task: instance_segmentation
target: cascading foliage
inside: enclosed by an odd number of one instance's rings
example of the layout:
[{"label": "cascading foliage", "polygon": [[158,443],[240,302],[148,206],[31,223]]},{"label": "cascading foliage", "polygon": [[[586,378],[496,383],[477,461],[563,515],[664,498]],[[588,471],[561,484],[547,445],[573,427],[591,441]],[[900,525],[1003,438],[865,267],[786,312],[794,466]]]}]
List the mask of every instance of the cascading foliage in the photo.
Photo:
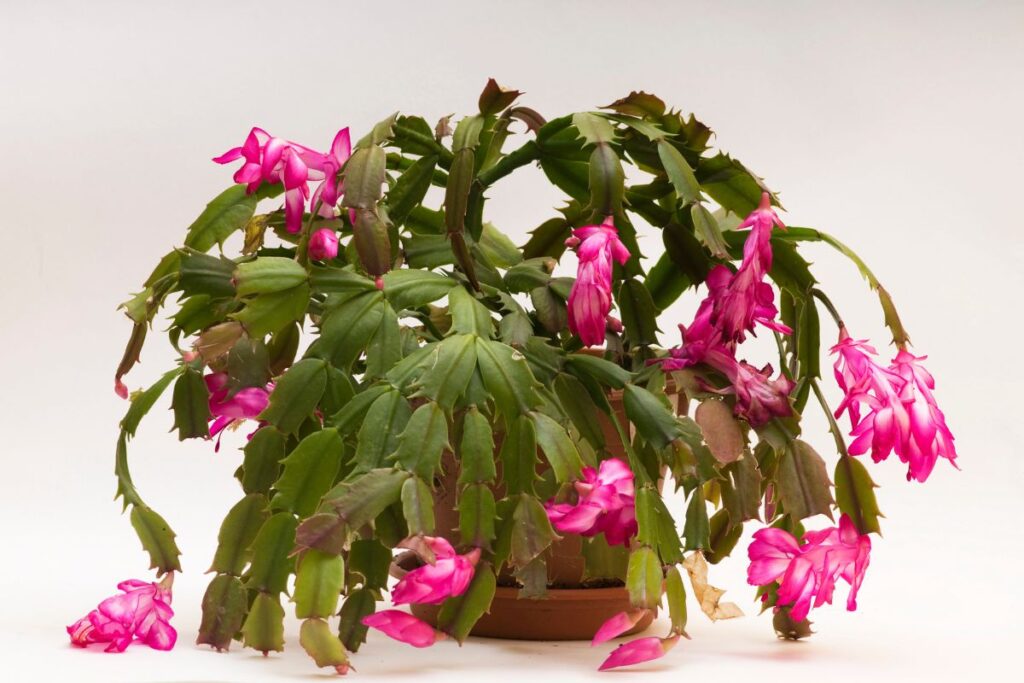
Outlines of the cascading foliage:
[{"label": "cascading foliage", "polygon": [[[254,129],[244,143],[214,160],[238,165],[232,186],[213,199],[124,309],[135,325],[114,381],[120,394],[158,313],[165,309],[180,362],[150,387],[132,394],[116,448],[118,492],[158,576],[181,570],[174,532],[144,501],[129,476],[127,448],[144,415],[169,391],[178,439],[221,439],[225,428],[249,422],[236,477],[242,490],[221,525],[198,641],[225,650],[235,640],[262,652],[282,650],[286,597],[302,621],[300,643],[318,663],[344,673],[371,626],[420,647],[447,635],[463,641],[490,605],[501,576],[514,576],[525,598],[546,592],[548,550],[561,533],[582,535],[588,577],[623,580],[634,609],[614,617],[596,634],[595,644],[624,633],[649,610],[668,606],[669,634],[638,639],[612,652],[602,669],[660,657],[686,632],[685,575],[701,607],[713,620],[741,613],[707,582],[707,568],[731,554],[747,521],[762,526],[750,547],[750,576],[783,637],[808,635],[807,610],[828,601],[839,577],[850,583],[851,609],[881,517],[868,469],[856,456],[870,451],[877,462],[894,452],[922,482],[938,457],[955,458],[952,439],[887,291],[847,246],[819,230],[782,226],[776,195],[738,160],[710,148],[711,129],[639,91],[605,107],[548,120],[491,80],[479,98],[479,113],[430,125],[420,116],[392,114],[352,145],[344,128],[325,153]],[[899,353],[889,368],[874,363],[874,348],[851,337],[798,249],[806,241],[827,243],[852,259],[877,295]],[[519,247],[485,217],[486,193],[503,177],[534,166],[565,194],[565,203]],[[431,571],[409,574],[394,591],[395,603],[441,604],[437,626],[398,611],[377,612],[396,547],[413,548]],[[830,313],[839,330],[836,371],[853,437],[850,447],[822,392],[820,310]],[[119,627],[102,606],[74,626],[74,643],[132,641],[148,612]],[[676,347],[660,333],[659,315],[678,298],[699,291],[704,301]],[[446,461],[457,469],[457,530],[435,525],[436,489]],[[801,435],[801,415],[821,408],[829,417],[838,454],[825,459]],[[748,364],[740,345],[757,328],[777,339],[777,357]],[[666,252],[652,264],[642,258],[636,230],[660,233]],[[684,509],[669,509],[658,484],[666,476],[689,497]],[[613,457],[602,420],[613,424],[625,456]],[[577,278],[554,275],[557,261],[578,263]],[[804,521],[820,515],[839,525],[808,532]],[[145,589],[170,603],[170,582]]]}]

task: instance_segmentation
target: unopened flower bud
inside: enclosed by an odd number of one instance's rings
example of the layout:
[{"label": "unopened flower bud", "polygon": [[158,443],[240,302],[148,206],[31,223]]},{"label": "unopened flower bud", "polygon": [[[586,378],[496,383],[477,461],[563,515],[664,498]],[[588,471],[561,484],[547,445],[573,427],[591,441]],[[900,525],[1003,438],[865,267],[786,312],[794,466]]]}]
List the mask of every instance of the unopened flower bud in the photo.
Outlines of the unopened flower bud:
[{"label": "unopened flower bud", "polygon": [[338,238],[336,233],[332,230],[328,228],[321,228],[314,232],[310,238],[308,248],[308,254],[311,259],[324,261],[336,258],[338,251]]}]

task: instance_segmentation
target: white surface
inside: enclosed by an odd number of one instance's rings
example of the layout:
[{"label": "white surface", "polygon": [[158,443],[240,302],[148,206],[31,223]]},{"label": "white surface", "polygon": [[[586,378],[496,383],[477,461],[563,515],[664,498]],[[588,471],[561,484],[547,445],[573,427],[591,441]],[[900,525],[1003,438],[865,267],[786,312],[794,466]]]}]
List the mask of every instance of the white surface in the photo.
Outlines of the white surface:
[{"label": "white surface", "polygon": [[[166,432],[171,418],[156,409],[130,450],[142,495],[178,530],[186,571],[174,585],[180,646],[170,655],[135,647],[121,657],[70,649],[62,627],[94,606],[123,577],[147,575],[145,558],[112,496],[115,426],[125,407],[111,392],[111,377],[130,327],[113,306],[135,289],[211,196],[229,184],[231,171],[207,160],[241,141],[252,124],[315,146],[327,144],[341,124],[362,131],[397,108],[427,116],[470,111],[487,76],[528,92],[521,102],[550,115],[604,104],[636,88],[649,89],[713,125],[721,144],[781,191],[788,223],[826,228],[859,250],[893,294],[917,346],[939,381],[938,397],[958,438],[963,471],[940,464],[926,485],[907,485],[896,461],[871,467],[886,519],[855,614],[837,605],[814,613],[818,636],[797,645],[776,642],[767,616],[711,625],[690,605],[692,638],[636,680],[783,680],[959,680],[968,675],[1008,680],[1022,633],[1020,492],[1022,423],[1019,414],[1022,260],[1020,181],[1024,178],[1021,82],[1024,15],[1020,3],[705,3],[652,2],[384,3],[246,3],[4,2],[0,2],[3,263],[0,267],[0,344],[5,358],[0,405],[0,452],[3,462],[0,662],[9,681],[223,681],[312,680],[320,675],[297,647],[296,624],[289,622],[289,653],[265,660],[244,650],[221,656],[191,646],[219,520],[239,494],[230,476],[239,459],[230,435],[219,455],[203,442],[180,445]],[[527,677],[589,679],[604,653],[580,644],[534,644],[479,641],[418,651],[375,637],[354,659],[360,679],[502,680]],[[809,249],[819,274],[855,333],[886,344],[878,308],[853,267],[825,249]],[[522,170],[487,205],[492,222],[519,239],[551,214],[559,198],[536,170]],[[749,614],[755,612],[741,548],[711,575]],[[128,384],[147,385],[171,360],[169,349],[156,332]],[[831,458],[822,420],[812,418],[808,437]],[[691,314],[692,300],[664,317],[664,331]],[[651,232],[642,243],[648,256],[658,255],[660,238]]]}]

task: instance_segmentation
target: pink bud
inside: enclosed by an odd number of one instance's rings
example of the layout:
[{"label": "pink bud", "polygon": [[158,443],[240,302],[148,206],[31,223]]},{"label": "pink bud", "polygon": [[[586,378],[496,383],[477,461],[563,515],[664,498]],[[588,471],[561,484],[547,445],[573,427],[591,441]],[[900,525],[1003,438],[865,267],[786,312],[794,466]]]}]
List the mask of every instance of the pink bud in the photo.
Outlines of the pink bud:
[{"label": "pink bud", "polygon": [[338,238],[335,232],[328,228],[321,228],[314,232],[310,239],[308,247],[308,253],[309,257],[315,260],[331,260],[337,257],[338,251]]},{"label": "pink bud", "polygon": [[613,332],[617,333],[621,333],[624,328],[622,322],[617,318],[613,316],[607,316],[607,327]]},{"label": "pink bud", "polygon": [[621,612],[617,614],[605,621],[595,634],[590,645],[595,646],[601,644],[619,636],[633,628],[648,612],[648,610],[642,609],[636,609],[626,612]]},{"label": "pink bud", "polygon": [[679,636],[678,635],[663,639],[655,637],[646,637],[631,641],[620,646],[611,653],[599,667],[599,671],[605,671],[611,669],[640,663],[657,659],[663,656],[677,644]]},{"label": "pink bud", "polygon": [[115,381],[115,391],[116,395],[123,399],[128,399],[128,389],[126,385],[118,378]]},{"label": "pink bud", "polygon": [[375,279],[375,286],[378,290],[383,291],[384,287],[384,283],[382,277],[378,275]]}]

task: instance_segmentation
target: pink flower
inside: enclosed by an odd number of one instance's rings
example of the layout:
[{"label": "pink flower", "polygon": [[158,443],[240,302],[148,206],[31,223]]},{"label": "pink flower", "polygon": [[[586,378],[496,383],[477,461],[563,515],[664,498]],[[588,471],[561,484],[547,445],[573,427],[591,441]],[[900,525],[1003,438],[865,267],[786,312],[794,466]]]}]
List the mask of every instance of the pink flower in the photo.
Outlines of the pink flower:
[{"label": "pink flower", "polygon": [[[836,412],[837,419],[845,410],[850,416],[852,441],[848,451],[855,456],[865,453],[870,449],[874,462],[885,460],[894,450],[902,462],[908,464],[908,480],[925,481],[932,471],[939,457],[945,457],[955,465],[956,453],[953,436],[946,425],[944,415],[937,405],[933,396],[934,378],[918,363],[925,357],[917,357],[902,349],[887,369],[874,362],[875,350],[863,340],[853,340],[843,328],[840,332],[840,340],[831,350],[836,356],[835,379],[845,395]],[[861,407],[866,407],[869,411],[862,416]]]},{"label": "pink flower", "polygon": [[363,618],[362,623],[367,626],[379,630],[391,638],[419,648],[429,647],[439,640],[445,638],[445,634],[436,630],[427,623],[408,613],[398,610],[386,610],[375,613]]},{"label": "pink flower", "polygon": [[935,385],[933,377],[920,363],[926,356],[917,357],[901,348],[889,369],[897,373],[905,381],[899,396],[909,415],[909,427],[897,449],[897,453],[901,461],[909,465],[908,480],[925,481],[933,469],[939,457],[947,458],[954,466],[957,455],[952,434],[946,425],[944,414],[938,407],[932,393]]},{"label": "pink flower", "polygon": [[628,611],[620,612],[605,621],[595,634],[590,645],[594,646],[601,644],[617,637],[630,630],[639,623],[642,618],[647,615],[649,611],[645,609],[636,609]]},{"label": "pink flower", "polygon": [[436,557],[435,562],[410,571],[397,583],[392,592],[393,603],[397,605],[412,603],[423,604],[439,604],[449,597],[458,596],[466,591],[474,575],[474,568],[480,557],[480,549],[476,548],[464,555],[457,554],[449,542],[443,538],[426,536],[422,539]]},{"label": "pink flower", "polygon": [[168,621],[174,616],[170,606],[172,574],[168,575],[161,583],[153,583],[136,580],[126,580],[117,585],[122,593],[105,599],[97,608],[67,628],[72,644],[81,647],[97,643],[107,643],[106,652],[123,652],[135,638],[156,650],[169,650],[173,648],[178,634]]},{"label": "pink flower", "polygon": [[647,637],[634,640],[619,646],[611,653],[599,667],[599,671],[605,671],[611,669],[640,663],[657,659],[663,656],[678,643],[679,635],[667,638]]},{"label": "pink flower", "polygon": [[216,163],[225,164],[242,158],[246,161],[234,174],[234,182],[247,185],[247,192],[251,194],[263,183],[283,183],[285,191],[285,203],[286,229],[292,233],[300,233],[303,214],[309,194],[309,180],[321,180],[320,184],[313,195],[312,205],[322,202],[320,213],[326,217],[333,217],[335,205],[342,190],[341,183],[336,176],[350,154],[350,139],[348,128],[340,130],[333,141],[330,152],[325,154],[302,145],[272,136],[261,128],[253,127],[242,146],[234,148],[213,159]]},{"label": "pink flower", "polygon": [[775,528],[762,529],[755,533],[748,549],[748,556],[751,562],[748,568],[748,582],[752,585],[766,585],[779,580],[778,606],[791,605],[790,616],[796,622],[804,620],[812,606],[817,607],[831,602],[836,580],[841,577],[851,586],[847,601],[847,610],[856,610],[856,598],[870,560],[871,541],[869,537],[858,533],[851,519],[845,513],[840,520],[839,526],[805,533],[803,546],[787,531]]},{"label": "pink flower", "polygon": [[582,470],[583,479],[574,483],[578,498],[575,504],[547,502],[545,506],[549,519],[557,531],[591,537],[603,532],[609,545],[625,545],[637,530],[633,473],[622,459],[610,458],[601,462],[598,471],[588,466]]},{"label": "pink flower", "polygon": [[751,233],[744,246],[743,261],[760,272],[759,279],[765,275],[771,267],[773,255],[770,244],[771,233],[774,226],[784,230],[786,227],[777,215],[771,205],[771,196],[764,191],[759,205],[736,229],[751,228]]},{"label": "pink flower", "polygon": [[737,362],[730,356],[717,350],[708,355],[706,362],[720,371],[729,379],[730,386],[723,389],[708,389],[724,395],[734,394],[736,398],[734,413],[744,418],[750,425],[757,427],[765,424],[775,417],[785,417],[792,414],[792,408],[788,398],[796,384],[782,374],[771,380],[772,367],[769,363],[759,370],[744,361]]},{"label": "pink flower", "polygon": [[308,254],[310,258],[321,261],[334,259],[338,253],[338,237],[334,230],[327,228],[322,228],[315,231],[310,238],[308,246]]},{"label": "pink flower", "polygon": [[789,328],[774,321],[777,310],[774,304],[774,294],[771,286],[762,281],[771,268],[773,257],[770,241],[773,226],[786,228],[772,208],[769,193],[763,193],[760,206],[740,224],[739,228],[751,227],[751,232],[745,242],[742,262],[731,282],[715,299],[713,316],[725,342],[743,342],[748,331],[752,333],[757,323],[786,334],[792,332]]},{"label": "pink flower", "polygon": [[[228,385],[228,376],[226,372],[208,373],[204,379],[210,395],[208,405],[213,419],[210,425],[210,436],[216,436],[229,425],[248,419],[256,419],[269,404],[269,393],[273,388],[273,384],[268,384],[266,388],[248,387],[238,390],[232,397]],[[219,450],[219,438],[217,447]]]},{"label": "pink flower", "polygon": [[570,330],[580,338],[586,346],[600,345],[604,340],[606,321],[612,305],[612,260],[623,264],[629,259],[630,253],[619,239],[612,217],[608,216],[602,225],[583,226],[574,230],[573,235],[565,243],[576,249],[578,260],[577,277],[570,292],[568,302],[568,321]]}]

